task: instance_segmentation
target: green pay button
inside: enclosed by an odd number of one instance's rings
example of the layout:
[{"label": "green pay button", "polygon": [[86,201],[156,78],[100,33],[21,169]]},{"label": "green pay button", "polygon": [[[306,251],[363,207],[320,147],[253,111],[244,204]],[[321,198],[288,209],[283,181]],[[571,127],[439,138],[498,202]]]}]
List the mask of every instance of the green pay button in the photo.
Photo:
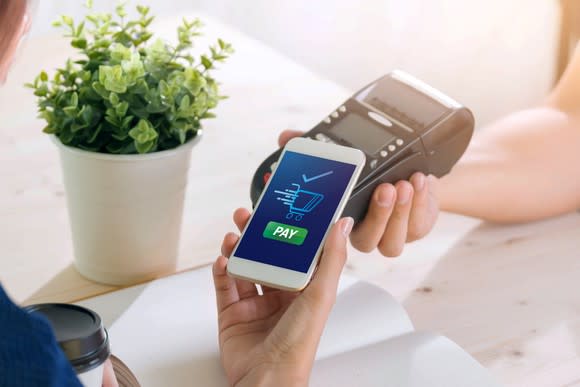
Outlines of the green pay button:
[{"label": "green pay button", "polygon": [[308,229],[293,226],[270,221],[266,226],[262,235],[266,238],[275,240],[291,244],[298,245],[302,245],[308,233]]}]

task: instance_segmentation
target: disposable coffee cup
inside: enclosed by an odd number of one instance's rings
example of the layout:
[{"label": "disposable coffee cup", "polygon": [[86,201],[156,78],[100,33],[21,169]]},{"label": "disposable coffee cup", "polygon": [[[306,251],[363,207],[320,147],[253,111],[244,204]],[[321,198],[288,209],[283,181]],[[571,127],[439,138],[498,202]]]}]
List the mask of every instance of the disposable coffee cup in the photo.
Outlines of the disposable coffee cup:
[{"label": "disposable coffee cup", "polygon": [[110,357],[110,349],[108,335],[98,314],[86,308],[75,305],[53,303],[32,305],[25,308],[29,313],[42,315],[48,320],[52,327],[57,341],[76,372],[77,376],[85,387],[102,387],[104,362]]}]

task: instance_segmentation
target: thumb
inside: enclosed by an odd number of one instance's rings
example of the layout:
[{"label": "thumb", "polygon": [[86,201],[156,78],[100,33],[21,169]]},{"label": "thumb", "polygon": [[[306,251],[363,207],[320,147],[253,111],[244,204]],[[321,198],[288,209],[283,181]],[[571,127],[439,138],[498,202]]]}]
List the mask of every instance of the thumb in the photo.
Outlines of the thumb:
[{"label": "thumb", "polygon": [[354,223],[352,218],[343,218],[332,227],[327,238],[319,266],[311,282],[289,307],[270,334],[265,344],[273,349],[274,353],[278,352],[284,354],[295,352],[295,358],[301,359],[307,369],[311,368],[313,359],[328,316],[336,298],[336,294],[339,277],[346,260],[346,241]]},{"label": "thumb", "polygon": [[338,221],[331,229],[325,244],[318,268],[309,286],[305,289],[303,293],[309,294],[308,298],[312,299],[315,303],[329,304],[325,306],[331,307],[334,302],[340,275],[346,261],[347,253],[346,244],[354,223],[353,218],[347,217]]}]

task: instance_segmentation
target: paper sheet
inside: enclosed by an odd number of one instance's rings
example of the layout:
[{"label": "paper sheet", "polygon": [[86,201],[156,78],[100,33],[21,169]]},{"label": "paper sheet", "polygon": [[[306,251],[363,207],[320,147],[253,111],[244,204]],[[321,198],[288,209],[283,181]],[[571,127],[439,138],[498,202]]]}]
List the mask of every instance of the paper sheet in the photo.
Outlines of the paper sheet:
[{"label": "paper sheet", "polygon": [[[98,312],[109,327],[112,352],[129,366],[144,387],[165,385],[178,386],[202,385],[207,386],[227,386],[219,358],[217,335],[217,322],[211,268],[207,267],[194,271],[187,272],[84,301],[80,303]],[[340,292],[320,344],[317,358],[327,360],[318,360],[314,368],[314,374],[319,385],[344,385],[325,382],[326,369],[338,368],[356,358],[370,367],[377,367],[376,374],[383,377],[384,362],[392,362],[402,352],[415,353],[413,348],[403,348],[405,343],[414,341],[396,341],[392,349],[385,345],[374,346],[367,352],[365,348],[339,358],[333,355],[379,342],[384,343],[387,338],[401,335],[412,331],[413,327],[402,307],[386,292],[375,286],[360,282],[345,276],[341,279]],[[413,373],[418,365],[402,361],[397,364],[406,372]],[[456,349],[463,358],[463,364],[477,364],[461,350]],[[401,387],[407,387],[405,383],[395,383]],[[446,357],[443,353],[431,357]],[[369,355],[375,362],[367,362]]]},{"label": "paper sheet", "polygon": [[374,344],[367,347],[328,358],[315,363],[311,377],[310,385],[314,387],[321,386],[345,387],[358,386],[373,387],[377,386],[412,387],[499,387],[499,385],[484,368],[453,342],[444,337],[430,333],[415,332]]}]

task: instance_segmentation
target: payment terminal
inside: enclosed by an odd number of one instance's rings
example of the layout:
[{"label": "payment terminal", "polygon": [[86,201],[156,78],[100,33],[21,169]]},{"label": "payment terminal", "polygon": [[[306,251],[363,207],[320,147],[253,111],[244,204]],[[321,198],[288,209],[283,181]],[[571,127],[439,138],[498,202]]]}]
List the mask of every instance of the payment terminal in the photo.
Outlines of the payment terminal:
[{"label": "payment terminal", "polygon": [[[362,89],[333,111],[317,125],[302,136],[312,139],[357,148],[366,154],[366,163],[342,215],[351,216],[357,221],[363,220],[375,188],[382,183],[392,183],[409,178],[417,171],[440,177],[448,173],[465,151],[473,134],[474,118],[471,111],[440,91],[402,71],[396,70],[380,78]],[[267,158],[254,173],[251,190],[251,202],[255,205],[279,158],[282,150],[278,150]]]}]

